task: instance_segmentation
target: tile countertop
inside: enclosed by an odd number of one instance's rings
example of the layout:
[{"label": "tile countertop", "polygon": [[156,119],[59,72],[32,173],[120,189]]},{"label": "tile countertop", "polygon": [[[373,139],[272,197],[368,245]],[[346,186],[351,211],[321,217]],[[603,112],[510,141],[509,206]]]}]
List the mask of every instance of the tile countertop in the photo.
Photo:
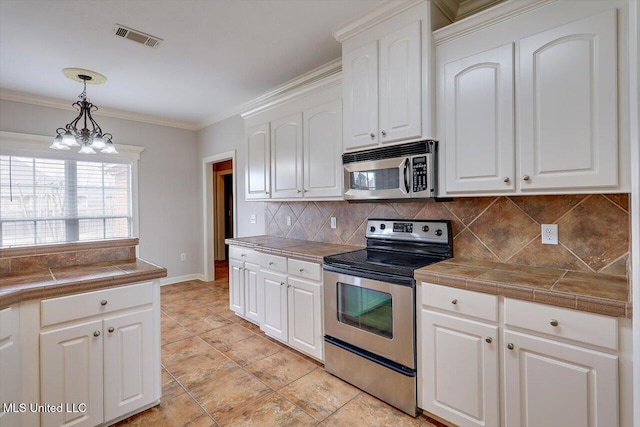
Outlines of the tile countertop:
[{"label": "tile countertop", "polygon": [[89,291],[164,277],[167,275],[167,270],[141,259],[134,260],[106,262],[76,266],[46,269],[28,273],[4,276],[0,276],[0,309],[4,308],[22,301],[54,297],[63,295]]},{"label": "tile countertop", "polygon": [[325,256],[362,249],[362,247],[303,240],[271,236],[258,236],[228,239],[224,240],[226,244],[247,247],[261,252],[274,254],[322,263]]},{"label": "tile countertop", "polygon": [[541,268],[453,258],[420,269],[415,272],[416,280],[437,284],[542,303],[611,316],[631,318],[632,313],[627,279],[620,276],[572,271],[561,269]]}]

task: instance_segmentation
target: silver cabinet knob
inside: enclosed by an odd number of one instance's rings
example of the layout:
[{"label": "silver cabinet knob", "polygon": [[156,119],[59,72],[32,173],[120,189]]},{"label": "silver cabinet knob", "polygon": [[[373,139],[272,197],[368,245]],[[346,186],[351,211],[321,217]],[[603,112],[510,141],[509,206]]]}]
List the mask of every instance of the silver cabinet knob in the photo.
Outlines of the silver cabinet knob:
[{"label": "silver cabinet knob", "polygon": [[99,337],[100,335],[100,331],[95,331],[93,334],[94,337]]},{"label": "silver cabinet knob", "polygon": [[268,191],[264,191],[266,192],[264,193],[268,195],[270,193]]},{"label": "silver cabinet knob", "polygon": [[298,189],[297,192],[297,193],[301,193],[302,191]]},{"label": "silver cabinet knob", "polygon": [[529,181],[530,179],[529,175],[523,175],[522,179],[525,181]]},{"label": "silver cabinet knob", "polygon": [[286,284],[283,282],[281,282],[280,285],[283,286]]},{"label": "silver cabinet knob", "polygon": [[299,271],[301,274],[304,270],[304,268],[300,268]]},{"label": "silver cabinet knob", "polygon": [[458,300],[456,299],[454,299],[450,302],[454,305],[456,305],[458,302]]},{"label": "silver cabinet knob", "polygon": [[375,134],[374,133],[370,133],[370,137],[372,140],[375,139]]},{"label": "silver cabinet knob", "polygon": [[551,326],[556,327],[559,325],[559,324],[558,320],[554,319],[551,319],[550,324]]},{"label": "silver cabinet knob", "polygon": [[306,189],[304,189],[304,193],[307,193],[309,191]]},{"label": "silver cabinet knob", "polygon": [[287,288],[290,288],[292,286],[289,284],[287,284]]},{"label": "silver cabinet knob", "polygon": [[385,137],[387,136],[387,132],[384,130],[382,130],[381,133],[382,136]]},{"label": "silver cabinet knob", "polygon": [[114,327],[109,327],[108,330],[109,333],[113,333],[115,331]]},{"label": "silver cabinet knob", "polygon": [[245,256],[246,258],[246,254],[241,254],[240,256],[244,258]]},{"label": "silver cabinet knob", "polygon": [[510,182],[510,178],[508,177],[504,177],[503,180],[504,183],[508,183]]},{"label": "silver cabinet knob", "polygon": [[271,261],[267,264],[270,266],[274,265],[274,263],[275,262]]},{"label": "silver cabinet knob", "polygon": [[492,343],[493,340],[492,337],[486,337],[485,339],[486,343],[490,343],[488,344]]},{"label": "silver cabinet knob", "polygon": [[106,306],[108,302],[107,300],[101,300],[100,303],[102,306]]},{"label": "silver cabinet knob", "polygon": [[509,350],[513,350],[514,348],[514,347],[513,343],[509,343],[508,342],[507,347]]}]

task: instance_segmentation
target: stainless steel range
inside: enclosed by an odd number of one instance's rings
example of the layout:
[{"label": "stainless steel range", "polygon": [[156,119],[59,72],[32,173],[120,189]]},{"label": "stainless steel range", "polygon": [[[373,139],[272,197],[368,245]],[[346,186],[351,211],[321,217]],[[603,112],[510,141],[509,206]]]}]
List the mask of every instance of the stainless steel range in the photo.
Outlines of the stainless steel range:
[{"label": "stainless steel range", "polygon": [[405,220],[369,219],[366,232],[367,244],[366,249],[324,257],[324,316],[325,338],[325,369],[335,375],[409,414],[415,417],[419,412],[417,405],[416,346],[416,303],[414,270],[439,261],[452,257],[452,237],[450,220]]}]

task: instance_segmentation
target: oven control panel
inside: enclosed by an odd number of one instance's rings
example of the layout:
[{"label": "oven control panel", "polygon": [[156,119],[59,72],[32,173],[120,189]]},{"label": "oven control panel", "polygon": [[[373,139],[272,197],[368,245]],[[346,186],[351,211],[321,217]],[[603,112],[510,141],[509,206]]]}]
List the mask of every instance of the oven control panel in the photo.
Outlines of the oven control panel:
[{"label": "oven control panel", "polygon": [[451,235],[451,225],[449,220],[422,220],[374,219],[367,220],[366,238],[390,239],[394,240],[427,242],[440,243],[448,243]]}]

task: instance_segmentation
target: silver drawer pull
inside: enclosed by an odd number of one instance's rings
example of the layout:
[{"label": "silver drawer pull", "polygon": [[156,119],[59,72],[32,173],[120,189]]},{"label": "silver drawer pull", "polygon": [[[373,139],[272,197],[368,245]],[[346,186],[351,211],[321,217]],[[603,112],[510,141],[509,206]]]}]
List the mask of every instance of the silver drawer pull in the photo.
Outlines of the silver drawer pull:
[{"label": "silver drawer pull", "polygon": [[271,261],[267,264],[270,266],[274,265],[274,263],[275,262]]},{"label": "silver drawer pull", "polygon": [[246,257],[246,254],[242,254],[239,256],[243,257]]},{"label": "silver drawer pull", "polygon": [[486,343],[490,343],[488,344],[492,343],[493,340],[492,337],[486,337],[485,339]]},{"label": "silver drawer pull", "polygon": [[510,182],[510,178],[508,177],[504,177],[503,180],[503,182],[508,183]]},{"label": "silver drawer pull", "polygon": [[456,299],[454,299],[450,302],[454,305],[456,305],[458,302],[458,300]]},{"label": "silver drawer pull", "polygon": [[525,175],[521,178],[525,181],[529,181],[530,179],[529,175]]},{"label": "silver drawer pull", "polygon": [[508,342],[507,347],[509,350],[513,350],[514,349],[514,345],[513,343],[509,343]]},{"label": "silver drawer pull", "polygon": [[107,300],[101,300],[100,304],[103,306],[106,306],[108,302]]},{"label": "silver drawer pull", "polygon": [[93,334],[94,337],[99,337],[100,335],[100,331],[95,331]]},{"label": "silver drawer pull", "polygon": [[300,268],[299,271],[300,273],[304,272],[304,268]]},{"label": "silver drawer pull", "polygon": [[372,140],[375,139],[375,134],[374,133],[370,133],[370,137]]},{"label": "silver drawer pull", "polygon": [[283,286],[286,284],[283,282],[281,282],[280,285]]},{"label": "silver drawer pull", "polygon": [[554,319],[551,319],[550,324],[551,326],[556,327],[559,325],[559,324],[558,320]]},{"label": "silver drawer pull", "polygon": [[115,331],[114,327],[109,327],[108,330],[109,333],[113,333]]}]

